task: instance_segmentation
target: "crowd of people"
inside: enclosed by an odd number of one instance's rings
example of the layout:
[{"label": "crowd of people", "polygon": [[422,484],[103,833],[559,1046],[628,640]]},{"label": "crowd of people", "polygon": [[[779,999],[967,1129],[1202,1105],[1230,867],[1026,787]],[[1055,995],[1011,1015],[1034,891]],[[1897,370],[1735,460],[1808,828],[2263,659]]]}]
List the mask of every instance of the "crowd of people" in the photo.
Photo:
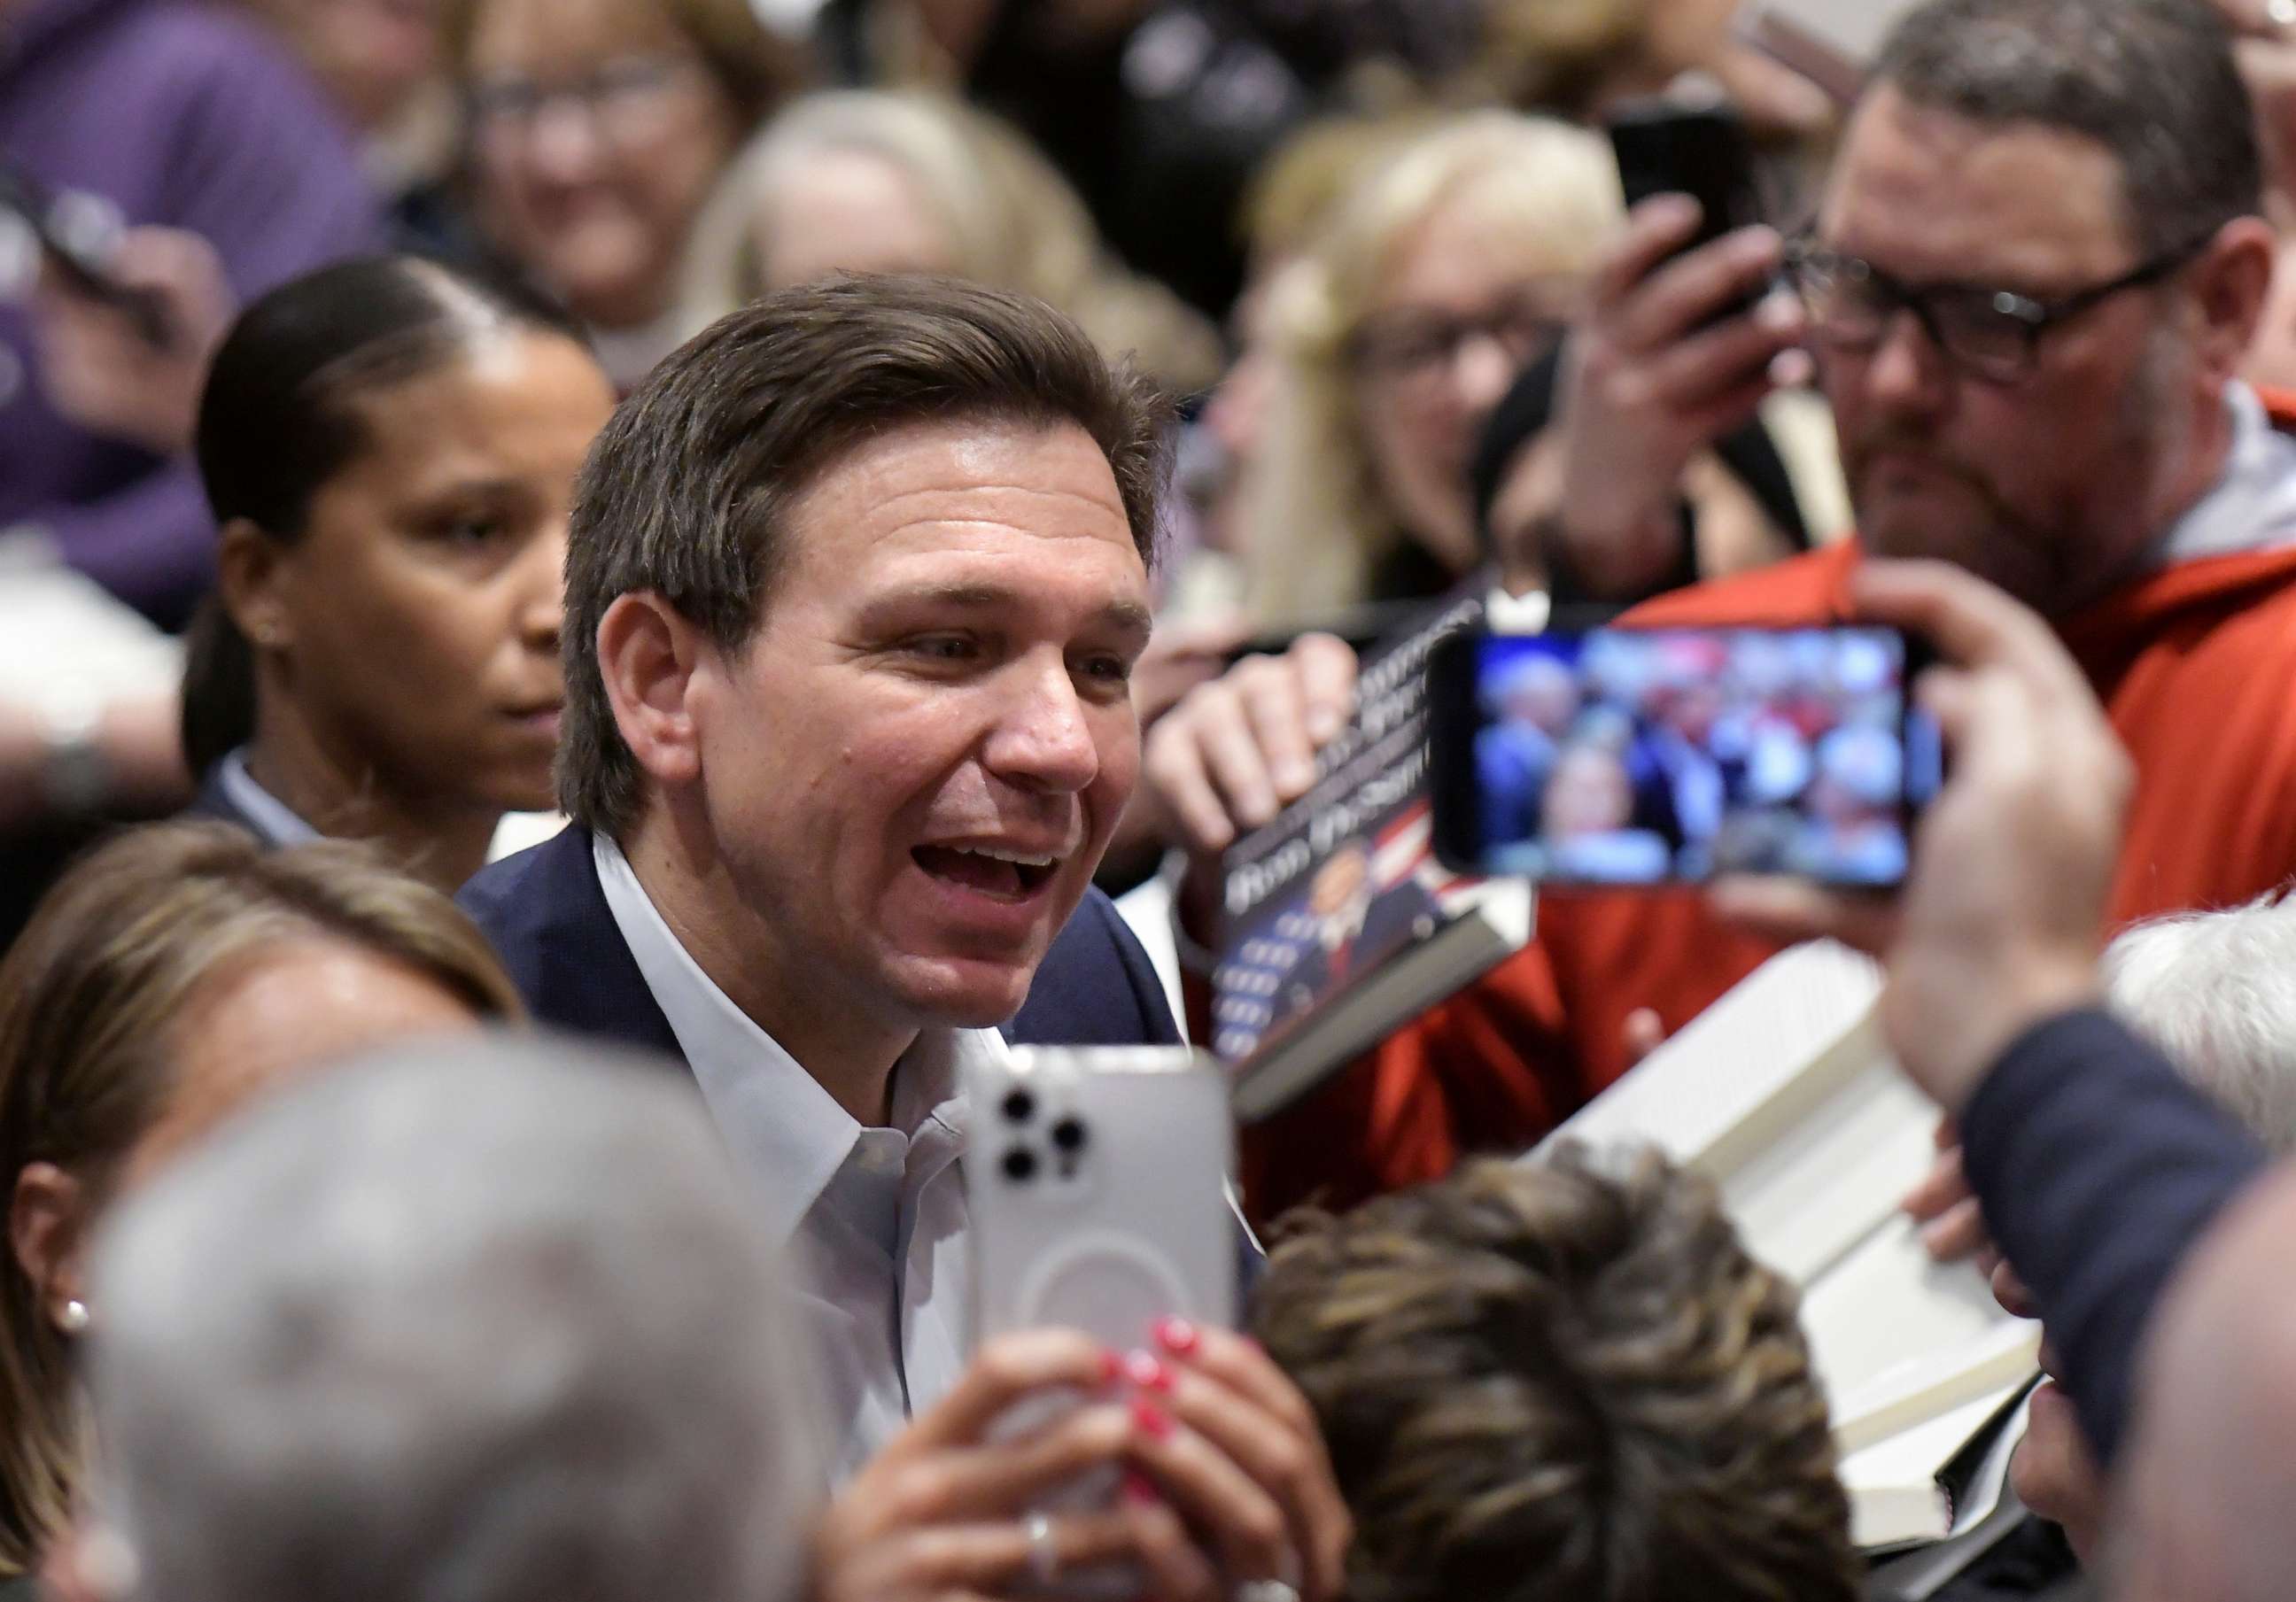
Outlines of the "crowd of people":
[{"label": "crowd of people", "polygon": [[[2277,1288],[2296,1213],[2296,6],[2268,0],[1915,0],[1845,100],[1747,45],[1725,0],[0,0],[0,1598],[9,1602],[678,1596],[755,1602],[1119,1594],[1203,1602],[1824,1602],[1873,1594],[1794,1288],[1748,1253],[1713,1183],[1652,1155],[1536,1143],[1782,948],[1823,936],[1879,958],[1887,1043],[1943,1117],[1939,1167],[1905,1203],[1939,1264],[2043,1324],[2046,1369],[2010,1477],[2032,1521],[1930,1595],[2263,1602],[2296,1565]],[[1015,1048],[1213,1045],[1223,851],[1309,792],[1354,709],[1360,657],[1470,595],[1534,631],[1488,649],[1480,771],[1497,866],[1541,873],[1535,938],[1241,1139],[1233,1219],[1242,1328],[1163,1320],[1114,1347],[1062,1328],[975,1338],[964,1075]],[[1679,193],[1627,206],[1602,119],[1652,92],[1742,119],[1774,217],[1710,241]],[[1317,893],[1333,985],[1385,865],[1364,846]],[[1948,759],[1917,821],[1905,731],[1925,719]],[[1540,625],[1619,616],[1659,632],[1579,650]]]}]

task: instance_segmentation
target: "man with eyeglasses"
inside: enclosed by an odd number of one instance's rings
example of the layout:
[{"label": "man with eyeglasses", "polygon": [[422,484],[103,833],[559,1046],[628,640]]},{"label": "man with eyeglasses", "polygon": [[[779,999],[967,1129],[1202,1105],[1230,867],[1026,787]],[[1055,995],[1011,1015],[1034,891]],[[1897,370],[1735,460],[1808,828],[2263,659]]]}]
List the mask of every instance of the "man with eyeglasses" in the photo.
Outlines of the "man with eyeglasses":
[{"label": "man with eyeglasses", "polygon": [[[1899,25],[1848,129],[1814,228],[1791,249],[1773,232],[1751,229],[1674,260],[1695,231],[1694,207],[1670,196],[1640,208],[1597,281],[1595,309],[1574,337],[1564,427],[1570,471],[1553,546],[1595,593],[1629,594],[1671,562],[1680,534],[1673,491],[1686,456],[1750,413],[1778,380],[1814,372],[1833,410],[1858,517],[1856,539],[1751,575],[1677,592],[1636,614],[1655,624],[1801,624],[1848,617],[1847,579],[1863,553],[1947,559],[2047,614],[2081,661],[2143,772],[2113,920],[2250,899],[2296,871],[2296,450],[2236,373],[2265,299],[2273,257],[2251,110],[2222,20],[2202,0],[1933,0]],[[1536,944],[1387,1042],[1341,1091],[1256,1135],[1333,1154],[1333,1187],[1361,1189],[1423,1178],[1459,1149],[1521,1141],[1623,1073],[1637,1044],[1686,1023],[1775,949],[1718,927],[1693,895],[1546,894]],[[1149,778],[1238,794],[1238,741],[1188,740],[1185,706],[1151,735]],[[1316,668],[1250,709],[1257,749],[1285,750],[1284,704],[1309,723],[1352,693],[1324,642],[1297,653]],[[1726,309],[1784,273],[1792,279],[1741,316]],[[1504,1128],[1488,1087],[1513,1087],[1519,1114]]]}]

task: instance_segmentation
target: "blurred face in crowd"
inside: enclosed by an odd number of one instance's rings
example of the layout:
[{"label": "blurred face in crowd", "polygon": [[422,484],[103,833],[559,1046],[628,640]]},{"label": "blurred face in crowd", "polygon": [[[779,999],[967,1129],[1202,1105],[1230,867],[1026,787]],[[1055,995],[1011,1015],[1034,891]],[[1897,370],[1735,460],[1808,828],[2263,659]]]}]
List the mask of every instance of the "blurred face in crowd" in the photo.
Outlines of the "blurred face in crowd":
[{"label": "blurred face in crowd", "polygon": [[1501,204],[1487,192],[1496,183],[1488,176],[1456,187],[1399,241],[1370,307],[1349,340],[1359,427],[1376,480],[1406,533],[1456,573],[1470,570],[1478,556],[1467,470],[1482,424],[1526,364],[1553,344],[1581,290],[1577,277],[1541,273],[1542,249],[1513,206]]},{"label": "blurred face in crowd", "polygon": [[479,1020],[466,1003],[435,979],[381,953],[315,932],[267,945],[225,968],[194,992],[173,1031],[168,1090],[156,1116],[106,1174],[64,1175],[47,1164],[30,1164],[14,1181],[10,1232],[18,1261],[53,1318],[68,1300],[84,1300],[83,1259],[98,1211],[120,1191],[141,1183],[255,1099],[317,1067],[393,1041],[472,1029]]},{"label": "blurred face in crowd", "polygon": [[909,1028],[1001,1023],[1021,1005],[1038,962],[1086,890],[1138,773],[1139,734],[1128,681],[1148,635],[1149,584],[1108,460],[1083,429],[964,422],[909,425],[869,439],[840,457],[792,502],[781,528],[786,552],[753,640],[731,655],[704,647],[684,692],[712,836],[759,939],[781,949],[742,953],[746,971],[791,974],[855,1016]]},{"label": "blurred face in crowd", "polygon": [[439,0],[258,0],[258,8],[285,34],[341,110],[363,130],[385,125],[439,69]]},{"label": "blurred face in crowd", "polygon": [[[1982,372],[1949,356],[1910,312],[1896,311],[1875,339],[1849,344],[1815,329],[1822,385],[1833,408],[1862,537],[1879,554],[1951,560],[2049,613],[2081,605],[2120,580],[2207,479],[2194,478],[2191,436],[2205,408],[2218,406],[2223,378],[2194,331],[2204,320],[2185,271],[2108,297],[2049,328],[2018,376]],[[1886,86],[1871,94],[1852,122],[1820,220],[1821,243],[1905,284],[2012,291],[2046,302],[2105,284],[2139,266],[2117,163],[2102,145],[2036,124],[1991,127],[1911,103]]]},{"label": "blurred face in crowd", "polygon": [[592,323],[609,329],[642,324],[663,314],[691,224],[742,133],[735,110],[664,12],[638,0],[484,0],[472,33],[467,64],[480,211],[499,242]]},{"label": "blurred face in crowd", "polygon": [[808,151],[783,168],[760,200],[755,234],[761,292],[816,282],[836,273],[946,273],[955,269],[955,249],[914,177],[898,163],[867,150],[829,147]]},{"label": "blurred face in crowd", "polygon": [[1542,802],[1543,832],[1554,840],[1608,833],[1624,828],[1632,813],[1632,794],[1623,765],[1616,756],[1596,746],[1579,746],[1566,752],[1555,765]]},{"label": "blurred face in crowd", "polygon": [[563,690],[558,648],[567,517],[575,472],[613,404],[605,379],[585,350],[558,334],[517,330],[486,334],[444,367],[353,401],[365,446],[313,495],[303,536],[290,545],[253,538],[247,547],[258,563],[234,605],[243,630],[275,651],[275,684],[331,764],[416,811],[545,809],[555,804],[550,775]]}]

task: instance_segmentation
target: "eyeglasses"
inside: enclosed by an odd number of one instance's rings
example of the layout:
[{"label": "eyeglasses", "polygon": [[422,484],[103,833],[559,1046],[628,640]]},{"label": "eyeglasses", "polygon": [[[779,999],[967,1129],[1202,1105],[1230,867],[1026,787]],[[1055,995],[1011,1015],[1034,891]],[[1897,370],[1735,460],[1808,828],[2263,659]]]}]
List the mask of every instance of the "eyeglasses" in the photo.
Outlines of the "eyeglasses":
[{"label": "eyeglasses", "polygon": [[468,108],[474,126],[492,135],[523,135],[530,131],[553,102],[563,102],[581,110],[594,128],[627,134],[643,131],[660,113],[673,90],[684,81],[694,63],[680,55],[631,56],[610,61],[571,81],[546,85],[528,78],[503,77],[479,83],[470,93]]},{"label": "eyeglasses", "polygon": [[1451,315],[1415,312],[1377,314],[1360,323],[1341,347],[1346,360],[1361,372],[1397,381],[1426,381],[1450,371],[1468,342],[1482,337],[1495,341],[1516,364],[1526,364],[1552,347],[1567,330],[1568,321],[1548,309],[1553,301],[1518,294],[1478,315]]},{"label": "eyeglasses", "polygon": [[2065,296],[2049,299],[1969,284],[1913,286],[1866,261],[1801,239],[1788,246],[1787,268],[1818,340],[1862,351],[1879,346],[1900,310],[1911,311],[1932,343],[1956,364],[1996,382],[2013,382],[2032,372],[2045,333],[2114,296],[2165,279],[2197,256],[2214,234],[2146,260],[2117,278]]}]

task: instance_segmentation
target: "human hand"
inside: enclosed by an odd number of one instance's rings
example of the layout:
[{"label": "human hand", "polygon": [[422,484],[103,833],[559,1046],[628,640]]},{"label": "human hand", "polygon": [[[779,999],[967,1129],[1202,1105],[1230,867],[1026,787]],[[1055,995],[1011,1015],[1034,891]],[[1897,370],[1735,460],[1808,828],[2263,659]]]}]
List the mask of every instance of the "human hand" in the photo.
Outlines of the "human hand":
[{"label": "human hand", "polygon": [[1952,761],[1945,788],[1919,826],[1907,885],[1890,904],[1791,880],[1745,879],[1717,887],[1713,903],[1722,917],[1784,941],[1831,936],[1882,957],[1887,973],[1880,1012],[1885,1036],[1910,1076],[1954,1114],[2008,1045],[2034,1023],[2098,999],[2096,962],[2134,770],[2079,670],[2040,617],[1975,576],[1940,562],[1863,563],[1851,582],[1860,619],[1904,626],[1934,644],[1944,664],[1923,675],[1917,699],[1941,726]]},{"label": "human hand", "polygon": [[2234,32],[2239,67],[2256,107],[2273,178],[2284,189],[2296,184],[2296,6],[2286,0],[2212,0]]},{"label": "human hand", "polygon": [[1300,636],[1283,655],[1247,657],[1220,677],[1195,687],[1148,731],[1143,761],[1144,797],[1192,860],[1177,899],[1180,920],[1197,939],[1210,939],[1218,899],[1219,854],[1242,835],[1267,823],[1315,783],[1315,754],[1341,732],[1353,709],[1357,666],[1352,648],[1333,635],[1313,633]]},{"label": "human hand", "polygon": [[1251,1581],[1275,1581],[1296,1590],[1303,1602],[1335,1602],[1341,1593],[1353,1527],[1312,1410],[1300,1392],[1256,1344],[1232,1332],[1168,1319],[1156,1330],[1157,1351],[1130,1353],[1125,1371],[1140,1391],[1135,1408],[1144,1436],[1138,1459],[1152,1479],[1219,1555],[1230,1589]]},{"label": "human hand", "polygon": [[1906,1197],[1900,1207],[1919,1227],[1923,1245],[1932,1259],[1943,1263],[1986,1255],[1991,1251],[1989,1233],[1964,1168],[1962,1152],[1955,1125],[1949,1118],[1939,1123],[1934,1138],[1939,1155],[1930,1173]]},{"label": "human hand", "polygon": [[1772,290],[1748,314],[1723,316],[1735,301],[1771,282],[1784,262],[1784,241],[1768,227],[1745,228],[1674,260],[1671,256],[1697,234],[1701,215],[1696,200],[1671,193],[1646,200],[1631,212],[1626,230],[1596,270],[1588,312],[1568,342],[1554,430],[1565,467],[1556,524],[1570,565],[1600,596],[1637,594],[1667,572],[1677,550],[1676,507],[1684,470],[1695,454],[1750,419],[1776,386],[1805,377],[1808,360],[1797,350],[1805,331],[1802,309],[1791,292]]},{"label": "human hand", "polygon": [[124,439],[166,456],[189,450],[209,360],[234,317],[237,305],[219,257],[205,239],[186,231],[147,225],[130,229],[122,236],[111,266],[120,282],[156,297],[171,337],[164,347],[152,344],[122,309],[83,294],[52,273],[43,274],[34,313],[41,383],[57,413],[91,433]]},{"label": "human hand", "polygon": [[[1030,1504],[1092,1470],[1119,1465],[1146,1444],[1134,1409],[1110,1399],[1107,1386],[1122,1374],[1116,1359],[1082,1334],[1054,1330],[1021,1332],[988,1342],[949,1394],[884,1447],[832,1503],[816,1533],[811,1602],[884,1602],[1005,1596],[1039,1587],[1069,1569],[1129,1560],[1138,1565],[1154,1596],[1179,1602],[1216,1602],[1217,1574],[1172,1508],[1154,1494],[1132,1492],[1109,1510],[1030,1516]],[[1065,1391],[1085,1399],[1042,1428],[1010,1440],[991,1439],[991,1427],[1018,1403]]]}]

